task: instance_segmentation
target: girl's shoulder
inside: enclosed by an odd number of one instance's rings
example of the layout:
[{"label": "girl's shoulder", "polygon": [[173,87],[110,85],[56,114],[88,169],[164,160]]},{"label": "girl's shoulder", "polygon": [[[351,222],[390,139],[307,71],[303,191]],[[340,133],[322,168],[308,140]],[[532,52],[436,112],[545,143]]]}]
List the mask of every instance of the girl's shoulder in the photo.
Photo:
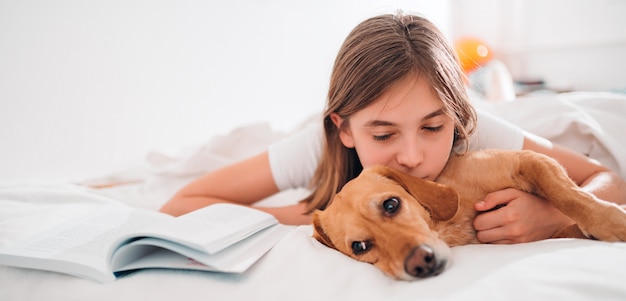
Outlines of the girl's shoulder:
[{"label": "girl's shoulder", "polygon": [[511,123],[485,111],[477,108],[478,121],[476,131],[470,138],[469,146],[470,150],[495,149],[500,149],[521,150],[523,146],[524,136],[524,131],[519,127]]},{"label": "girl's shoulder", "polygon": [[323,136],[322,123],[318,121],[314,121],[302,127],[285,138],[271,145],[268,150],[268,154],[271,171],[278,188],[282,190],[307,187],[311,180],[319,162],[321,157],[323,141]]}]

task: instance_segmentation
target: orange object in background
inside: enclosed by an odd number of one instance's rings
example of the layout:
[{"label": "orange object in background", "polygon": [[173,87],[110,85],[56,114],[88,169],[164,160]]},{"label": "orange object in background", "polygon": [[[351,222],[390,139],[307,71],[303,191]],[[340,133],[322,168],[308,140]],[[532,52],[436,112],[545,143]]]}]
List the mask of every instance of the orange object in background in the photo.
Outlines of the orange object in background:
[{"label": "orange object in background", "polygon": [[484,66],[492,57],[492,52],[489,46],[485,43],[479,39],[475,38],[462,38],[457,40],[455,44],[455,49],[459,58],[462,70],[467,74],[473,71],[479,67]]}]

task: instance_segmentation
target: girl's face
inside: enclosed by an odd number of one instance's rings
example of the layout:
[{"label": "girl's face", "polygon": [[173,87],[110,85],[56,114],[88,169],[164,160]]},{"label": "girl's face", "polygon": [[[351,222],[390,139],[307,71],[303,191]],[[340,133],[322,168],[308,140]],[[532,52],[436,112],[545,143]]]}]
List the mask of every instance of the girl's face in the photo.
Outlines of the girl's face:
[{"label": "girl's face", "polygon": [[[376,165],[383,165],[414,176],[434,181],[443,169],[449,157],[453,145],[454,129],[454,121],[443,112],[443,105],[430,86],[427,80],[420,76],[408,76],[394,85],[378,99],[368,106],[350,116],[348,126],[340,132],[340,138],[344,146],[350,148],[355,148],[361,163],[365,167]],[[339,129],[344,121],[338,114],[332,113],[330,117]]]}]

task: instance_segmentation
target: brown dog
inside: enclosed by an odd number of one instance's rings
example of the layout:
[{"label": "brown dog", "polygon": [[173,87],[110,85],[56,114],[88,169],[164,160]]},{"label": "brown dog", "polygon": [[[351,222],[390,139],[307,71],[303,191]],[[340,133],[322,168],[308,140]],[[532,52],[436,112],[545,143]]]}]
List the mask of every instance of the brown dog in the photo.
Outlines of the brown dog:
[{"label": "brown dog", "polygon": [[578,224],[559,231],[555,237],[593,238],[606,241],[626,241],[626,210],[617,205],[600,200],[594,196],[581,190],[567,175],[564,169],[554,160],[544,155],[528,151],[485,150],[452,157],[435,182],[412,177],[381,166],[367,168],[356,178],[346,184],[324,211],[313,212],[314,237],[320,242],[357,260],[373,264],[389,276],[399,279],[410,280],[441,274],[449,261],[450,251],[449,247],[475,243],[479,243],[472,223],[476,214],[473,205],[488,193],[511,187],[543,197]]}]

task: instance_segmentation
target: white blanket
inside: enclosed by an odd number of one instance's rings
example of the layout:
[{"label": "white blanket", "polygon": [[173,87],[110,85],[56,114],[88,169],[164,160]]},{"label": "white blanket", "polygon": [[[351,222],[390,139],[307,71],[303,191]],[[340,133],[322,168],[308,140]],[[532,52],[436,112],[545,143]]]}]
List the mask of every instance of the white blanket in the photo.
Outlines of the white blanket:
[{"label": "white blanket", "polygon": [[[313,240],[311,226],[301,226],[287,236],[244,275],[168,270],[145,270],[128,275],[110,284],[101,284],[87,280],[55,273],[0,266],[0,300],[176,300],[467,300],[626,300],[626,243],[610,243],[586,240],[556,239],[517,245],[473,245],[453,248],[452,265],[442,274],[434,278],[409,282],[392,280],[370,265],[355,261]],[[87,210],[108,202],[119,202],[134,207],[156,209],[181,185],[198,174],[261,150],[285,134],[275,133],[267,127],[255,125],[240,129],[231,136],[217,137],[206,145],[183,152],[179,155],[149,154],[148,164],[141,168],[107,176],[99,181],[140,181],[132,184],[97,190],[74,185],[14,184],[0,185],[0,247],[79,215]],[[624,175],[624,141],[619,135],[626,122],[617,117],[625,111],[625,98],[596,94],[587,94],[585,100],[548,97],[543,101],[519,101],[485,106],[492,111],[532,130],[533,126],[549,132],[591,154],[602,154],[607,162],[613,161],[617,169]],[[303,196],[304,191],[289,191],[264,202],[269,206],[294,202]],[[540,118],[543,105],[553,106],[555,112],[558,103],[582,115],[562,114]],[[568,131],[574,128],[576,138],[569,141],[558,134],[555,122]]]},{"label": "white blanket", "polygon": [[626,138],[623,133],[626,128],[626,94],[595,92],[572,92],[574,93],[539,95],[520,98],[516,101],[491,103],[478,99],[474,100],[475,105],[480,108],[521,127],[530,132],[536,134],[596,159],[622,176],[626,178]]}]

